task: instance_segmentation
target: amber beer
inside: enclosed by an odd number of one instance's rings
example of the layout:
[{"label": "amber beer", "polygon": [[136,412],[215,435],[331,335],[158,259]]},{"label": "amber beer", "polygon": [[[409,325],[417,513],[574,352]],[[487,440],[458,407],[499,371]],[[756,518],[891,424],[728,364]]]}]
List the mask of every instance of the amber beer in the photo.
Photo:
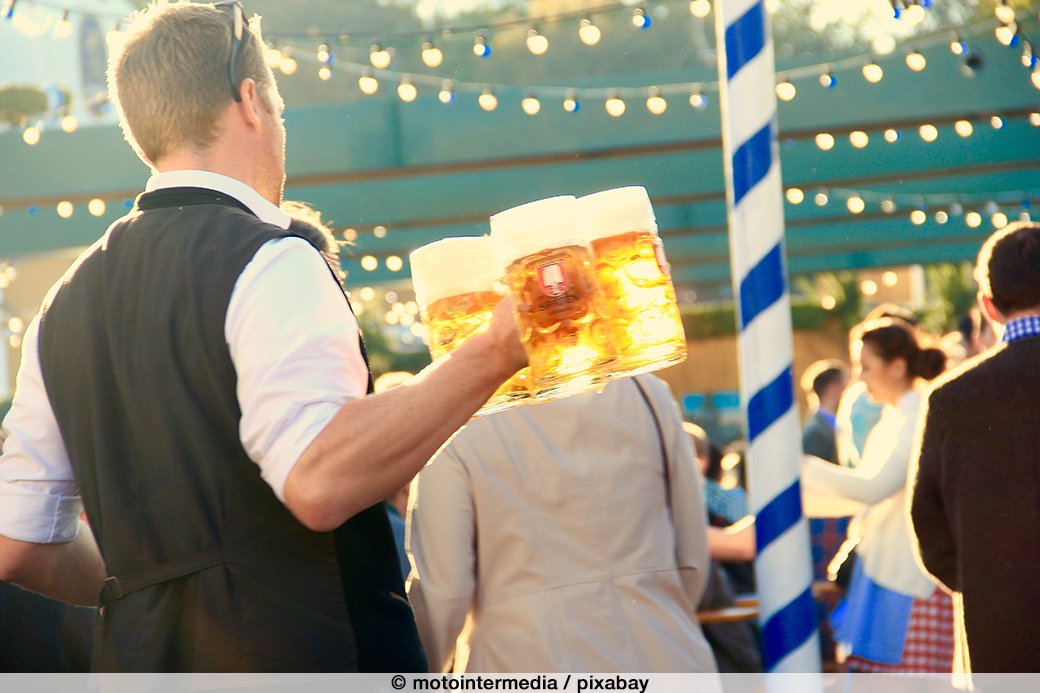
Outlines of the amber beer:
[{"label": "amber beer", "polygon": [[599,297],[590,250],[581,240],[574,215],[575,197],[563,196],[521,205],[491,217],[491,236],[497,257],[505,269],[506,281],[512,296],[521,337],[529,358],[531,382],[535,399],[545,400],[598,388],[606,381],[614,353],[605,324],[595,310]]},{"label": "amber beer", "polygon": [[[470,238],[447,238],[417,249],[410,256],[414,288],[422,322],[426,328],[431,356],[435,360],[457,348],[468,339],[488,329],[494,308],[504,297],[494,290],[500,271],[487,237]],[[508,408],[530,398],[526,367],[503,384],[477,414],[488,414]]]},{"label": "amber beer", "polygon": [[687,354],[685,335],[670,275],[649,197],[644,187],[633,186],[603,191],[578,199],[578,213],[592,249],[597,280],[604,297],[599,309],[606,322],[617,353],[611,376],[620,377],[658,369],[684,361]]}]

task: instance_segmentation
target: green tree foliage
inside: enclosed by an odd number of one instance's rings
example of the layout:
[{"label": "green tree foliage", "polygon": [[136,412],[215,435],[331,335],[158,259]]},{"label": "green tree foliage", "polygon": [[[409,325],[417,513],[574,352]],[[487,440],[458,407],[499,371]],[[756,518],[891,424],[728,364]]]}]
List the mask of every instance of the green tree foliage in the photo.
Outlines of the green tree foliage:
[{"label": "green tree foliage", "polygon": [[0,87],[0,121],[16,127],[31,117],[44,113],[48,108],[48,99],[46,94],[36,87],[12,85]]},{"label": "green tree foliage", "polygon": [[927,306],[922,312],[921,322],[926,329],[934,334],[942,334],[955,328],[958,320],[975,304],[978,289],[973,277],[971,263],[964,262],[959,264],[945,263],[925,267]]}]

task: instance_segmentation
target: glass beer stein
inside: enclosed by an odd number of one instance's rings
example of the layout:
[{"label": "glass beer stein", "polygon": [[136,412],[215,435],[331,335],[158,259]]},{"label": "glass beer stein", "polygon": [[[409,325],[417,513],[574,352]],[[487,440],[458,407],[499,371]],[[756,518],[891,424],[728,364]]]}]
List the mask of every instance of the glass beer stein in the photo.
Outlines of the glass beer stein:
[{"label": "glass beer stein", "polygon": [[533,394],[536,400],[551,399],[602,387],[607,379],[614,352],[605,323],[596,312],[599,295],[590,251],[582,239],[574,214],[576,202],[574,196],[561,196],[533,202],[491,216],[491,239],[500,267],[505,269],[506,281],[512,296],[521,337],[529,358]]},{"label": "glass beer stein", "polygon": [[[431,356],[435,360],[457,348],[467,339],[488,329],[493,309],[504,297],[494,289],[501,273],[491,247],[491,240],[487,236],[447,238],[416,249],[410,256],[413,284],[422,322],[426,328]],[[509,408],[530,398],[528,369],[524,368],[504,383],[477,413],[483,415]]]},{"label": "glass beer stein", "polygon": [[670,274],[649,196],[642,186],[630,186],[594,193],[577,200],[578,216],[593,253],[597,280],[603,295],[600,311],[607,325],[618,356],[613,363],[612,378],[660,369],[686,360],[687,351],[685,335]]}]

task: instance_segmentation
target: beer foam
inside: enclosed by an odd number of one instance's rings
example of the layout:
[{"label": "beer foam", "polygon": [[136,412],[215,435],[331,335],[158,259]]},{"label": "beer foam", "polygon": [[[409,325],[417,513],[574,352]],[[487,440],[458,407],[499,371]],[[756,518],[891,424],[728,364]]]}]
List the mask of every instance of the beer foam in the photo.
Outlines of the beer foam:
[{"label": "beer foam", "polygon": [[657,229],[656,221],[652,205],[646,189],[641,186],[628,186],[598,192],[578,198],[576,207],[579,222],[587,240],[602,238],[635,231],[650,231],[656,233]]},{"label": "beer foam", "polygon": [[575,196],[565,195],[538,200],[505,210],[490,217],[491,232],[490,236],[497,260],[503,270],[516,260],[543,250],[584,243],[581,231],[577,225]]},{"label": "beer foam", "polygon": [[448,237],[413,250],[409,257],[413,284],[417,302],[424,307],[439,299],[473,292],[494,291],[495,284],[502,277],[502,272],[493,252],[491,240],[488,236],[474,237]]}]

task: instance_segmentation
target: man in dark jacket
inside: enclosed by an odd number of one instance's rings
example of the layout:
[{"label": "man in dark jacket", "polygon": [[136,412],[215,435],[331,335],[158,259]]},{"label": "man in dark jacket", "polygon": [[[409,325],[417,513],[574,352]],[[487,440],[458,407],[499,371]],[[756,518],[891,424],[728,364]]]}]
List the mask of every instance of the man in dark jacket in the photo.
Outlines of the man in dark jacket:
[{"label": "man in dark jacket", "polygon": [[921,561],[928,572],[948,590],[961,595],[953,601],[964,656],[957,669],[979,672],[1034,672],[1040,670],[1040,561],[1036,549],[1040,544],[1040,399],[1040,226],[1028,223],[1011,225],[993,234],[982,247],[976,267],[980,305],[989,319],[1004,326],[1003,343],[969,361],[937,381],[929,396],[917,457],[910,470],[911,515]]},{"label": "man in dark jacket", "polygon": [[[3,425],[8,434],[0,461],[0,579],[79,605],[101,606],[93,663],[97,669],[141,671],[422,671],[426,669],[382,500],[407,483],[434,453],[525,360],[507,301],[500,304],[488,331],[470,340],[408,385],[374,396],[357,325],[319,235],[299,226],[280,207],[285,177],[283,106],[258,33],[249,27],[237,2],[159,3],[138,15],[110,54],[110,95],[117,104],[125,137],[154,172],[133,210],[83,254],[50,293],[25,335],[15,401]],[[90,530],[77,521],[85,507]]]}]

